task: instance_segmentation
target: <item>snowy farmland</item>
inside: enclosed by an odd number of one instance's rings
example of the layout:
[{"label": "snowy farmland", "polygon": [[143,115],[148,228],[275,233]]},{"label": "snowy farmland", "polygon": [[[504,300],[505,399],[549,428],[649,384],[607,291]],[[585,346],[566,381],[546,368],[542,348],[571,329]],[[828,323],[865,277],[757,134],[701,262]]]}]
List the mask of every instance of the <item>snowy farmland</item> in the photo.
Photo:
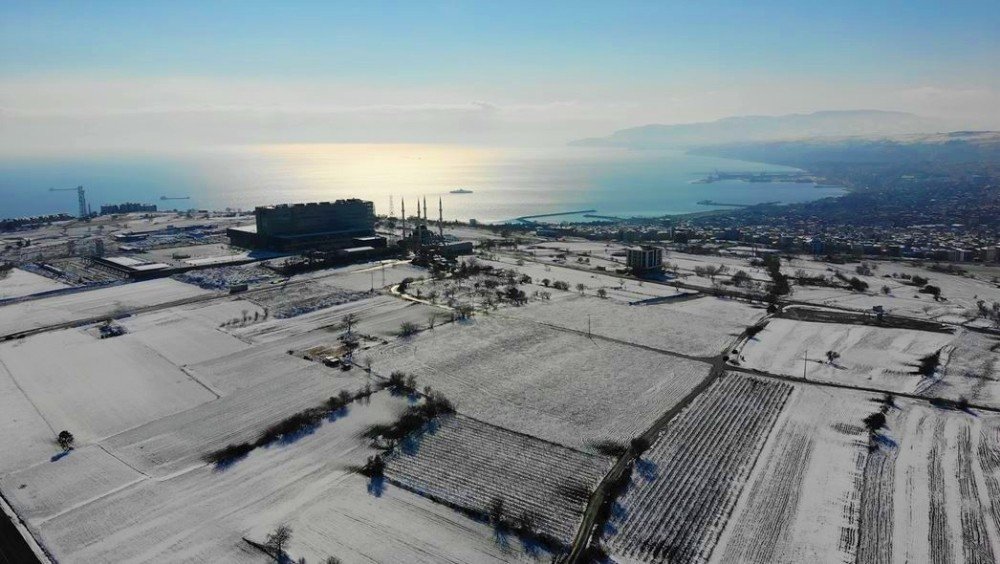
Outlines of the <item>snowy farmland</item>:
[{"label": "snowy farmland", "polygon": [[70,287],[61,282],[17,268],[6,271],[0,271],[0,301]]},{"label": "snowy farmland", "polygon": [[494,542],[491,529],[409,492],[388,485],[385,491],[366,492],[365,479],[349,470],[372,452],[360,435],[368,425],[390,421],[407,402],[381,392],[368,404],[351,405],[350,412],[292,443],[258,450],[223,471],[203,464],[154,479],[128,469],[98,449],[82,449],[57,462],[5,477],[0,486],[18,492],[11,501],[26,518],[29,528],[60,561],[75,562],[165,561],[260,562],[267,558],[241,538],[260,539],[278,523],[288,523],[296,533],[288,555],[316,562],[330,555],[349,561],[397,559],[416,562],[497,562],[529,558],[515,546],[507,554]]},{"label": "snowy farmland", "polygon": [[512,523],[531,522],[534,533],[566,546],[572,540],[591,492],[609,468],[610,461],[602,457],[577,451],[505,430],[456,414],[445,419],[410,445],[406,445],[389,460],[386,475],[395,482],[411,490],[472,512],[489,515],[492,503],[501,500],[504,518]]},{"label": "snowy farmland", "polygon": [[[923,376],[918,371],[921,359],[933,354],[953,341],[953,334],[860,325],[810,322],[785,319],[772,319],[758,335],[745,341],[740,353],[741,365],[771,373],[802,377],[806,353],[809,359],[805,367],[807,379],[879,388],[891,391],[914,393],[933,380],[933,376]],[[835,351],[839,356],[831,362],[826,355],[827,351]]]},{"label": "snowy farmland", "polygon": [[636,463],[631,485],[619,501],[622,509],[610,522],[614,532],[608,540],[612,553],[649,562],[705,562],[711,553],[720,532],[719,523],[724,521],[732,509],[764,443],[793,387],[787,384],[771,382],[735,375],[724,377],[696,399]]},{"label": "snowy farmland", "polygon": [[798,385],[774,434],[764,448],[759,461],[710,559],[712,563],[829,562],[991,562],[1000,549],[1000,513],[996,502],[1000,496],[1000,420],[996,414],[972,413],[936,408],[923,401],[899,400],[886,410],[887,424],[871,442],[861,419],[886,407],[870,394]]},{"label": "snowy farmland", "polygon": [[588,448],[593,442],[608,440],[626,442],[643,431],[662,413],[677,403],[709,374],[710,364],[598,339],[528,321],[482,315],[474,321],[453,323],[368,351],[375,373],[386,375],[396,370],[414,374],[420,386],[430,385],[456,403],[459,412],[499,426],[575,448]]},{"label": "snowy farmland", "polygon": [[56,434],[61,429],[72,429],[80,439],[97,440],[170,414],[185,410],[216,398],[214,394],[154,351],[141,343],[123,338],[99,339],[81,329],[67,329],[0,344],[0,377],[10,378]]},{"label": "snowy farmland", "polygon": [[28,330],[70,322],[114,315],[126,310],[157,305],[210,295],[210,293],[191,285],[168,279],[160,279],[112,287],[82,291],[57,296],[0,306],[0,337]]},{"label": "snowy farmland", "polygon": [[733,300],[706,296],[674,303],[630,306],[594,297],[574,296],[554,303],[536,302],[524,307],[506,309],[503,315],[549,324],[571,330],[586,332],[630,343],[697,357],[712,357],[723,353],[729,345],[734,344],[744,330],[762,318],[766,313],[764,309]]},{"label": "snowy farmland", "polygon": [[344,315],[353,314],[359,318],[354,332],[392,338],[397,335],[403,322],[410,322],[420,326],[427,324],[432,315],[443,320],[450,318],[450,313],[436,307],[405,301],[391,296],[377,295],[326,308],[287,319],[270,319],[241,328],[231,329],[231,333],[249,342],[262,343],[283,340],[294,340],[299,336],[316,335],[319,331],[327,337],[336,336],[330,331],[346,331],[343,321]]}]

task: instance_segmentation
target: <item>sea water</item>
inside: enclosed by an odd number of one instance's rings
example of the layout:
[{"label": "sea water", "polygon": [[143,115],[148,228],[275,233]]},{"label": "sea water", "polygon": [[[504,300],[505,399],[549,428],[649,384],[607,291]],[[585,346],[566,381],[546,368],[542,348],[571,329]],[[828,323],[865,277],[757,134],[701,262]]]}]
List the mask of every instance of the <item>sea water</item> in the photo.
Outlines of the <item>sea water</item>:
[{"label": "sea water", "polygon": [[[319,201],[356,197],[374,201],[379,214],[398,213],[404,200],[408,216],[415,213],[418,199],[426,198],[434,217],[441,197],[446,219],[501,221],[521,216],[591,209],[598,215],[624,217],[676,214],[719,209],[697,203],[703,200],[733,204],[752,204],[773,201],[793,203],[840,195],[843,189],[802,184],[730,181],[702,184],[694,182],[716,170],[750,172],[795,170],[774,165],[690,155],[683,152],[563,147],[535,149],[403,144],[290,144],[230,147],[151,154],[94,154],[8,158],[0,157],[0,218],[77,211],[76,192],[48,190],[84,186],[91,209],[125,201],[157,204],[162,209],[247,209],[266,204]],[[472,190],[470,194],[450,194],[457,188]],[[581,220],[580,216],[549,218]]]}]

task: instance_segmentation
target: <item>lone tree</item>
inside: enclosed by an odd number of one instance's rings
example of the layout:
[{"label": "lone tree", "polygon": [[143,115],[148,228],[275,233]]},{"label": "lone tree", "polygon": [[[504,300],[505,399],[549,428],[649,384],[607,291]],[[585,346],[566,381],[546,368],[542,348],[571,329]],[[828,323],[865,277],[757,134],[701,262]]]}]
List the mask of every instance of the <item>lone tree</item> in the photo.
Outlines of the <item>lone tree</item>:
[{"label": "lone tree", "polygon": [[292,530],[287,524],[278,525],[275,530],[267,535],[265,542],[265,546],[271,554],[275,561],[280,562],[284,559],[284,548],[289,544],[292,537]]},{"label": "lone tree", "polygon": [[834,364],[836,360],[841,356],[838,352],[832,350],[828,350],[825,354],[830,364]]},{"label": "lone tree", "polygon": [[354,326],[359,320],[358,316],[354,313],[349,313],[343,316],[342,321],[347,327],[347,333],[351,334]]},{"label": "lone tree", "polygon": [[59,433],[57,437],[57,441],[60,446],[64,451],[68,451],[72,449],[75,438],[68,430],[64,430]]},{"label": "lone tree", "polygon": [[411,336],[415,334],[419,331],[419,327],[415,323],[408,321],[403,321],[400,326],[400,335],[406,337]]},{"label": "lone tree", "polygon": [[603,299],[607,297],[607,290],[604,288],[598,288],[597,293],[598,297]]},{"label": "lone tree", "polygon": [[577,290],[582,296],[587,288],[583,283],[582,283],[579,283],[575,285]]}]

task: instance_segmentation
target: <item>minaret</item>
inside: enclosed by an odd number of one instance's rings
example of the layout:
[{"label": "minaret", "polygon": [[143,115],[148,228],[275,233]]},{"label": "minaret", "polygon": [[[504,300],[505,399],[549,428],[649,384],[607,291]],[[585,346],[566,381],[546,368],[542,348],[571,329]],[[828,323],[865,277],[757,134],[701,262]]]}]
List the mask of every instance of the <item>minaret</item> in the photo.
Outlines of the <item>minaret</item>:
[{"label": "minaret", "polygon": [[403,216],[403,240],[406,241],[406,200],[400,197],[399,204],[404,208],[400,211],[400,215]]},{"label": "minaret", "polygon": [[443,206],[442,199],[439,195],[439,236],[442,242],[444,241],[443,234]]},{"label": "minaret", "polygon": [[420,200],[418,197],[417,202],[417,221],[415,225],[414,231],[417,247],[419,249],[421,245],[422,234],[422,230],[420,229],[421,223],[421,215]]},{"label": "minaret", "polygon": [[424,224],[425,228],[427,225],[428,213],[428,209],[426,197],[425,195],[423,199],[424,207]]}]

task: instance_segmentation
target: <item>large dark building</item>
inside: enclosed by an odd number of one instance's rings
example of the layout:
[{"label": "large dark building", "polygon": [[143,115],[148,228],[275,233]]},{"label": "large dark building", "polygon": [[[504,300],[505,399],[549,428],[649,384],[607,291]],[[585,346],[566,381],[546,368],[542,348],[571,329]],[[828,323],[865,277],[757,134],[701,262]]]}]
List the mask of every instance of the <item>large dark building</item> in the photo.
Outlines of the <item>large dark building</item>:
[{"label": "large dark building", "polygon": [[262,206],[255,209],[256,225],[230,228],[227,232],[233,245],[248,248],[281,251],[293,251],[309,249],[333,249],[357,246],[356,240],[375,236],[375,215],[373,202],[356,199],[349,199],[332,202]]}]

